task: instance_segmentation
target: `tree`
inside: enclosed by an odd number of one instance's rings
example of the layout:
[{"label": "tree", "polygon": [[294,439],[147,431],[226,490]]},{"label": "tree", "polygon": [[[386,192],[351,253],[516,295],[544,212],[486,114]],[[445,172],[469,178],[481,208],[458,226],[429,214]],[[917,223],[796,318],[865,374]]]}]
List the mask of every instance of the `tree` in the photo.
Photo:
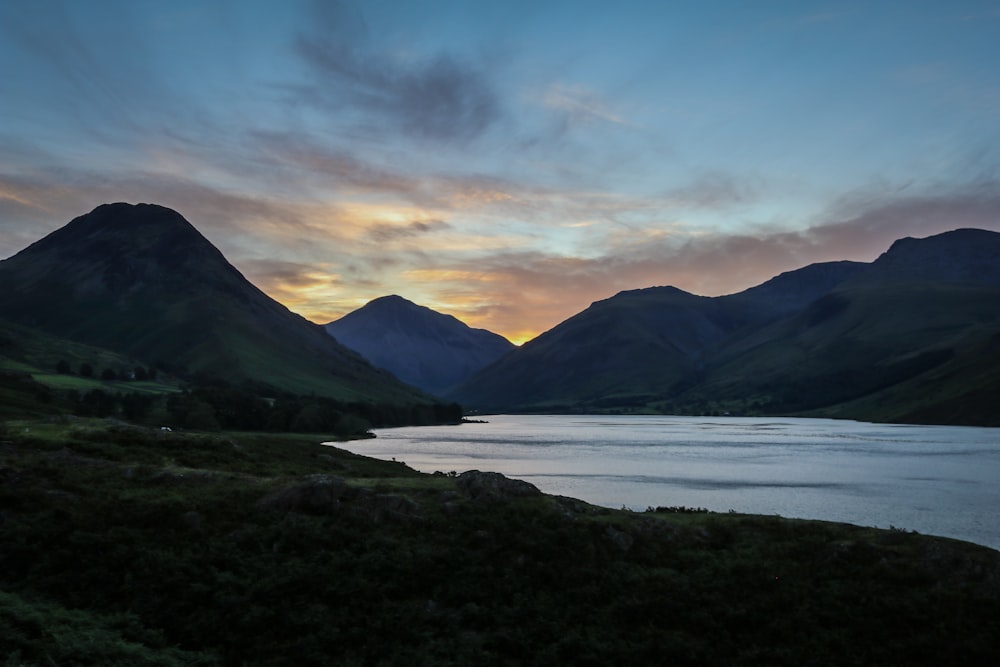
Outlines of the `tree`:
[{"label": "tree", "polygon": [[340,415],[336,413],[332,413],[318,402],[305,404],[293,418],[290,425],[290,430],[297,432],[315,433],[327,430],[336,422]]},{"label": "tree", "polygon": [[57,373],[64,374],[70,374],[71,372],[70,364],[66,360],[62,359],[57,362],[56,369]]},{"label": "tree", "polygon": [[167,402],[167,409],[175,424],[185,428],[197,430],[219,430],[220,426],[215,416],[215,411],[210,404],[197,398],[187,391],[183,393],[171,395]]},{"label": "tree", "polygon": [[77,406],[77,413],[82,416],[105,417],[113,415],[115,407],[115,400],[114,396],[100,389],[92,389],[81,397],[78,401]]},{"label": "tree", "polygon": [[117,380],[118,376],[116,372],[113,369],[107,368],[102,371],[101,375],[101,379],[107,381],[112,381]]},{"label": "tree", "polygon": [[94,376],[94,371],[92,366],[88,363],[84,362],[85,363],[81,363],[79,370],[79,375],[83,377],[87,377],[89,378]]}]

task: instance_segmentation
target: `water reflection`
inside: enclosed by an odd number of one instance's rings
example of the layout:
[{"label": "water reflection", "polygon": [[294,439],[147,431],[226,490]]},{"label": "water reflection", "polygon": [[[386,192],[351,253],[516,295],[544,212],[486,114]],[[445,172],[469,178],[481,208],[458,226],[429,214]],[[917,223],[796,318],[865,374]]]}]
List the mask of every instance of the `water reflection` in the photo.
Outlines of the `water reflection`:
[{"label": "water reflection", "polygon": [[490,416],[488,424],[379,430],[377,439],[350,443],[349,449],[365,455],[400,460],[423,472],[484,469],[531,481],[545,492],[571,496],[609,507],[687,506],[839,521],[884,527],[892,526],[965,539],[1000,549],[1000,523],[994,518],[1000,507],[1000,429],[871,424],[839,420],[663,417],[511,416]]}]

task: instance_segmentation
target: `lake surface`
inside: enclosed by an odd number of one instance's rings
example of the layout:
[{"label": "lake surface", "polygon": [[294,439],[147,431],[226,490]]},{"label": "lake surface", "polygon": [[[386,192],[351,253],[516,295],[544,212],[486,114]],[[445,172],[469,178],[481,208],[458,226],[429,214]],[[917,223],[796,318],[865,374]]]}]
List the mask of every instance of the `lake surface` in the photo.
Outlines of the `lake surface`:
[{"label": "lake surface", "polygon": [[351,451],[378,458],[399,460],[422,472],[486,470],[529,481],[546,493],[569,496],[607,507],[681,506],[847,522],[860,525],[897,528],[958,538],[1000,549],[1000,429],[992,428],[871,424],[851,421],[784,418],[726,418],[638,416],[498,416],[487,417],[490,423],[455,426],[381,429],[376,439],[347,443]]}]

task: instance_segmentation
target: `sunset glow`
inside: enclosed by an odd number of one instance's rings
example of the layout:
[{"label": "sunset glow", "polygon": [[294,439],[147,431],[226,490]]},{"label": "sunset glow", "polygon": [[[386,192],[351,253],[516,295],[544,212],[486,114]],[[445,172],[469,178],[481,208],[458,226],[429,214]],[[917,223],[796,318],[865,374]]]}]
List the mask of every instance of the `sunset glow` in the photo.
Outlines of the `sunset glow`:
[{"label": "sunset glow", "polygon": [[194,1],[110,0],[94,3],[47,0],[3,3],[0,14],[0,257],[6,257],[104,202],[152,202],[177,209],[262,290],[312,321],[326,323],[380,296],[395,294],[522,342],[618,291],[665,284],[708,296],[734,292],[813,262],[839,259],[872,260],[896,239],[970,227],[1000,230],[1000,16],[994,2],[781,3],[537,2],[270,2],[224,5]]}]

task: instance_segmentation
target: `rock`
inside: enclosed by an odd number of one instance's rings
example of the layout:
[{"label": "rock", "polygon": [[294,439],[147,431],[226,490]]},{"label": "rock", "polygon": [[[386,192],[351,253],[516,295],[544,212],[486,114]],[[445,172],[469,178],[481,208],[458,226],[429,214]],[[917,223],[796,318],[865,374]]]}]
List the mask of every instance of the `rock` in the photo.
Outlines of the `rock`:
[{"label": "rock", "polygon": [[499,473],[474,470],[461,473],[456,480],[457,487],[467,497],[474,500],[491,501],[504,500],[519,497],[542,496],[541,491],[532,484],[522,480],[510,479]]},{"label": "rock", "polygon": [[349,496],[352,490],[343,478],[327,475],[311,475],[299,484],[272,492],[257,502],[257,508],[265,511],[294,512],[313,514],[331,513],[337,509],[342,498]]}]

